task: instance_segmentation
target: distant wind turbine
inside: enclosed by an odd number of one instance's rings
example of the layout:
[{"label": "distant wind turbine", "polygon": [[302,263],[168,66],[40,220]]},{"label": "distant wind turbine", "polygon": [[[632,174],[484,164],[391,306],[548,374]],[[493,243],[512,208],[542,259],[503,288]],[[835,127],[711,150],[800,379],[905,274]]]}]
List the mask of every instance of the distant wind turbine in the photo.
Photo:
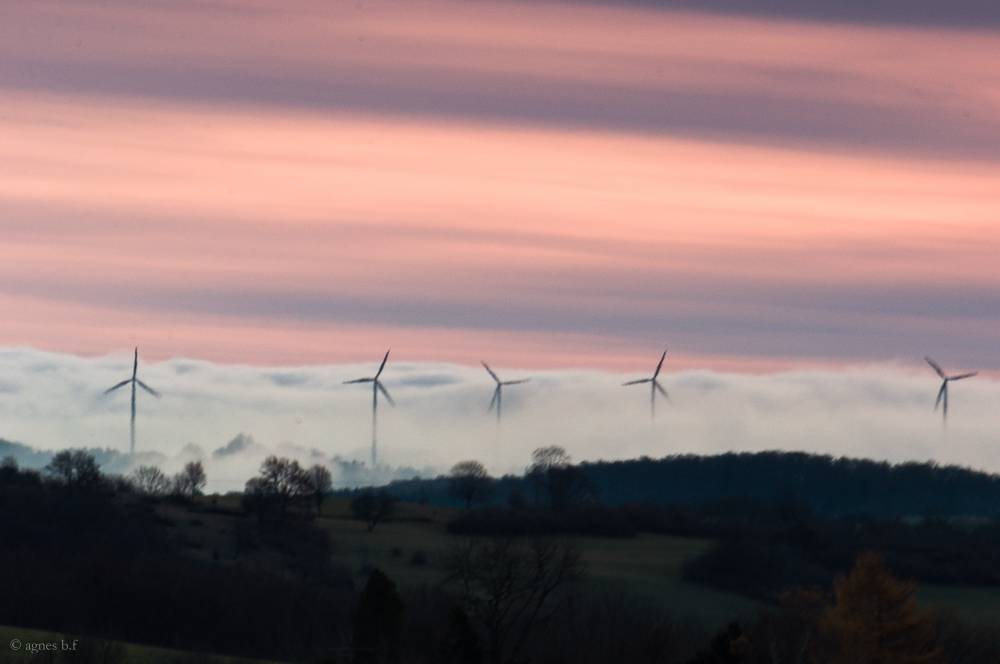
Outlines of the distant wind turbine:
[{"label": "distant wind turbine", "polygon": [[929,356],[925,356],[925,360],[937,373],[943,380],[942,385],[938,393],[935,405],[935,412],[939,405],[943,404],[943,421],[946,421],[948,408],[948,382],[963,379],[977,375],[979,372],[973,372],[952,376],[947,376],[939,365]]},{"label": "distant wind turbine", "polygon": [[487,412],[490,412],[496,406],[497,420],[499,422],[501,418],[502,387],[506,385],[512,385],[526,383],[531,379],[525,379],[510,381],[501,381],[495,372],[483,361],[481,361],[484,367],[492,377],[496,383],[496,387]]},{"label": "distant wind turbine", "polygon": [[347,381],[343,384],[372,383],[373,387],[372,433],[372,448],[371,452],[372,460],[372,468],[376,468],[377,458],[377,412],[378,394],[380,390],[390,404],[394,406],[394,401],[380,381],[379,377],[385,367],[390,350],[387,351],[383,360],[379,368],[374,377],[363,378]]},{"label": "distant wind turbine", "polygon": [[655,418],[655,404],[656,392],[658,391],[670,402],[669,395],[658,382],[657,378],[665,358],[666,350],[665,350],[651,378],[637,380],[624,383],[623,386],[635,385],[636,384],[650,383],[651,387],[651,419]]},{"label": "distant wind turbine", "polygon": [[132,377],[121,382],[106,390],[103,394],[108,394],[119,388],[131,383],[131,409],[130,432],[130,454],[134,454],[135,442],[136,397],[136,386],[138,385],[154,396],[159,398],[161,395],[137,378],[137,372],[138,356],[136,347],[135,352]]}]

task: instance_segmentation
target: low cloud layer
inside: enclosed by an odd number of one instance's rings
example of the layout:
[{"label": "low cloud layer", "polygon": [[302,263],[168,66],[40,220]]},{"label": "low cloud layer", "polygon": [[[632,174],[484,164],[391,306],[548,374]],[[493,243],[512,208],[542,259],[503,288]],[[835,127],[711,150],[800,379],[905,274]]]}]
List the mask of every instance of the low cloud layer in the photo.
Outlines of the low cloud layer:
[{"label": "low cloud layer", "polygon": [[102,395],[103,390],[131,374],[131,355],[125,352],[95,359],[6,347],[0,351],[0,438],[43,450],[77,447],[111,449],[104,457],[114,470],[127,471],[130,464],[153,463],[172,473],[190,459],[205,462],[211,491],[239,490],[269,453],[330,466],[340,487],[400,477],[437,475],[461,459],[480,459],[496,474],[522,471],[536,447],[561,444],[576,461],[779,449],[891,460],[932,460],[1000,472],[999,420],[1000,380],[984,375],[952,384],[948,427],[932,407],[940,383],[931,370],[916,363],[753,375],[695,370],[660,374],[672,403],[658,398],[656,420],[651,419],[647,385],[622,387],[621,383],[645,376],[584,370],[523,372],[494,367],[504,381],[531,377],[531,382],[504,388],[502,423],[487,411],[495,384],[482,368],[430,363],[388,363],[382,377],[397,406],[379,403],[379,470],[370,472],[371,396],[365,385],[344,385],[343,381],[372,374],[376,364],[272,368],[218,365],[182,358],[138,367],[140,378],[163,394],[161,399],[138,393],[136,458],[122,456],[128,449],[129,394]]}]

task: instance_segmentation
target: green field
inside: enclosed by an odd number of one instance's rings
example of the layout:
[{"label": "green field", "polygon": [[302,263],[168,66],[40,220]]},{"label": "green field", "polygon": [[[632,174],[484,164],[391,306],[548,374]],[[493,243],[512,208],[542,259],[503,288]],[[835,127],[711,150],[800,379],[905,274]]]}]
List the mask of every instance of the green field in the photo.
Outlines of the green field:
[{"label": "green field", "polygon": [[[680,569],[683,562],[702,553],[712,542],[704,539],[645,534],[633,539],[597,538],[575,538],[586,564],[585,583],[618,588],[656,601],[679,618],[719,625],[730,619],[751,615],[760,607],[758,602],[741,596],[680,581]],[[333,562],[349,570],[358,584],[364,583],[366,569],[379,567],[402,586],[440,583],[446,576],[446,555],[457,537],[447,534],[445,524],[459,510],[434,505],[398,504],[394,520],[380,524],[369,534],[363,522],[351,518],[348,498],[331,498],[324,501],[322,517],[314,523],[330,535]],[[918,595],[923,604],[953,608],[959,617],[968,621],[1000,625],[1000,588],[959,586],[922,585]],[[190,555],[207,559],[216,548],[225,556],[230,544],[231,517],[208,514],[193,519],[180,508],[172,508],[171,514],[184,536],[201,542],[201,547],[192,549]],[[238,507],[238,497],[217,497],[217,507]],[[190,526],[192,521],[201,522],[201,526]]]},{"label": "green field", "polygon": [[[755,612],[759,605],[754,601],[731,594],[685,583],[680,580],[680,567],[684,561],[698,555],[711,545],[711,540],[657,535],[643,535],[633,539],[599,538],[572,538],[580,548],[586,567],[585,582],[606,587],[617,586],[628,592],[646,596],[659,602],[668,610],[680,617],[717,624]],[[363,522],[349,518],[347,499],[329,500],[317,524],[329,533],[333,546],[334,562],[350,570],[359,584],[364,581],[363,569],[369,566],[381,568],[402,586],[438,583],[445,578],[447,552],[457,538],[446,533],[445,523],[457,510],[426,505],[400,505],[395,521],[380,524],[369,533]],[[423,554],[424,564],[413,563],[414,554]]]},{"label": "green field", "polygon": [[967,622],[1000,625],[1000,588],[991,587],[953,585],[938,585],[927,584],[918,586],[918,599],[926,606],[934,605],[942,608],[953,609],[958,617]]}]

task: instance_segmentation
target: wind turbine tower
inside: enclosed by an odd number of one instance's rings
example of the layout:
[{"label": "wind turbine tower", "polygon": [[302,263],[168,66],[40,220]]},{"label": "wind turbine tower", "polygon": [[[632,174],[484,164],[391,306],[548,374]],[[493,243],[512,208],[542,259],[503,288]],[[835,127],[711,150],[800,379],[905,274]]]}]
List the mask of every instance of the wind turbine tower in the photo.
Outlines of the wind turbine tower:
[{"label": "wind turbine tower", "polygon": [[952,376],[947,376],[939,365],[929,356],[925,356],[925,360],[936,372],[943,381],[935,403],[935,412],[939,405],[943,405],[943,422],[946,422],[948,407],[948,382],[963,379],[977,375],[979,372],[973,372]]},{"label": "wind turbine tower", "polygon": [[496,387],[487,412],[491,411],[495,404],[498,424],[500,422],[501,413],[502,387],[506,385],[512,385],[525,383],[531,380],[530,378],[511,381],[501,381],[495,372],[483,361],[481,361],[484,367],[492,377],[496,383]]},{"label": "wind turbine tower", "polygon": [[669,395],[659,383],[657,378],[665,358],[666,350],[665,350],[651,378],[630,381],[623,384],[623,386],[635,385],[636,384],[650,383],[651,389],[651,400],[650,404],[651,410],[651,419],[655,419],[655,401],[657,390],[670,402]]},{"label": "wind turbine tower", "polygon": [[130,454],[134,454],[135,444],[136,395],[136,386],[138,385],[158,399],[161,395],[137,378],[137,366],[138,362],[137,347],[135,351],[132,377],[121,382],[106,390],[103,394],[108,394],[121,387],[131,383],[131,408],[130,431]]},{"label": "wind turbine tower", "polygon": [[381,391],[390,404],[394,406],[393,400],[379,379],[384,368],[390,351],[387,351],[381,364],[374,377],[361,378],[344,382],[343,384],[372,383],[373,394],[372,425],[372,447],[371,451],[372,467],[374,469],[377,463],[377,413],[378,393]]}]

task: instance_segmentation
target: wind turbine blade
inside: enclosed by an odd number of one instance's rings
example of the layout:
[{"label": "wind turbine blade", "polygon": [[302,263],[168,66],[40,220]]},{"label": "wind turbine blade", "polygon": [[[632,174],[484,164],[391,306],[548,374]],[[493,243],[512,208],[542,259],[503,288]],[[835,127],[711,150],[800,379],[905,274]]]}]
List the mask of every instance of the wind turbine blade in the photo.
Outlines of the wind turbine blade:
[{"label": "wind turbine blade", "polygon": [[653,377],[654,381],[658,375],[660,371],[665,358],[666,350],[665,350],[654,372]]},{"label": "wind turbine blade", "polygon": [[499,384],[495,390],[494,389],[493,397],[491,401],[487,412],[491,412],[496,404],[499,396],[501,388]]},{"label": "wind turbine blade", "polygon": [[133,379],[127,379],[125,380],[106,390],[105,390],[104,394],[107,394],[121,387],[130,383]]},{"label": "wind turbine blade", "polygon": [[136,379],[137,384],[139,385],[148,392],[154,396],[160,398],[161,394],[149,387],[139,379]]},{"label": "wind turbine blade", "polygon": [[626,386],[650,382],[654,379],[648,378],[646,379],[635,380],[633,381],[627,382],[622,384],[622,386]]},{"label": "wind turbine blade", "polygon": [[658,382],[654,381],[653,383],[656,389],[666,398],[669,403],[672,403],[668,394],[666,391]]},{"label": "wind turbine blade", "polygon": [[929,356],[925,356],[925,359],[930,366],[935,370],[942,379],[947,378],[941,367],[933,360]]},{"label": "wind turbine blade", "polygon": [[389,394],[384,386],[379,381],[375,381],[375,385],[378,390],[381,391],[384,396],[388,401],[391,405],[395,405],[394,401]]},{"label": "wind turbine blade", "polygon": [[529,379],[523,379],[503,382],[502,385],[512,385],[525,383],[530,381],[530,377]]},{"label": "wind turbine blade", "polygon": [[947,388],[947,379],[942,385],[937,396],[935,404],[935,411],[936,411],[941,402],[943,397],[945,397]]},{"label": "wind turbine blade", "polygon": [[374,382],[376,378],[361,378],[353,380],[346,381],[342,384],[350,384],[365,383]]},{"label": "wind turbine blade", "polygon": [[485,362],[486,361],[481,361],[484,367],[498,384],[502,383],[495,373]]},{"label": "wind turbine blade", "polygon": [[947,379],[953,381],[958,380],[974,376],[978,374],[978,372],[973,372],[951,377]]},{"label": "wind turbine blade", "polygon": [[374,378],[377,379],[382,372],[386,364],[389,353],[391,349],[385,355],[383,360]]},{"label": "wind turbine blade", "polygon": [[134,353],[133,377],[134,378],[136,377],[137,373],[137,367],[138,359],[137,348],[136,346]]}]

